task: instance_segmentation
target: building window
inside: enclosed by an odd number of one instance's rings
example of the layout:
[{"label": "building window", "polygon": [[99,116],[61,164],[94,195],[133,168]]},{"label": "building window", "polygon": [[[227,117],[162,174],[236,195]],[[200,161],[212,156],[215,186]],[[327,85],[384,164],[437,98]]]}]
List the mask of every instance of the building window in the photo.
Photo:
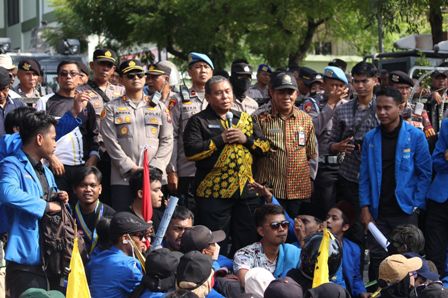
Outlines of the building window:
[{"label": "building window", "polygon": [[314,43],[315,54],[318,55],[331,55],[332,53],[332,47],[331,42],[318,42]]},{"label": "building window", "polygon": [[8,12],[7,16],[8,22],[8,26],[11,26],[19,23],[20,21],[20,17],[19,2],[21,1],[15,0],[7,0],[7,6]]}]

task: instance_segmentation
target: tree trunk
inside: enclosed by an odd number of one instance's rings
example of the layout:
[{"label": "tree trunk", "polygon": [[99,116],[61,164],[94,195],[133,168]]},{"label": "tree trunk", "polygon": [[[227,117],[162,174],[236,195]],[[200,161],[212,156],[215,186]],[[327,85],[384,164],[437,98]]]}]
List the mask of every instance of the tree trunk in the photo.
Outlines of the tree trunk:
[{"label": "tree trunk", "polygon": [[312,40],[317,29],[320,25],[326,21],[326,19],[315,20],[310,18],[309,18],[307,22],[307,30],[303,39],[298,46],[297,51],[294,52],[289,54],[289,58],[288,65],[290,67],[299,65],[299,62],[305,58],[306,54],[310,47],[312,42]]},{"label": "tree trunk", "polygon": [[442,30],[443,18],[441,8],[443,0],[430,0],[429,3],[430,6],[429,11],[429,20],[431,28],[432,40],[434,45],[438,43],[443,40],[443,28]]}]

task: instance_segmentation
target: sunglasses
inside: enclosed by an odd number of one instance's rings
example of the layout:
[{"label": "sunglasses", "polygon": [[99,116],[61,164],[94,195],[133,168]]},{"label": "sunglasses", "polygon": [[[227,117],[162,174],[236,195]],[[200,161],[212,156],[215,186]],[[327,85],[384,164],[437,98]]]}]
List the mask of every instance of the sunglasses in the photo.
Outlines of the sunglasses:
[{"label": "sunglasses", "polygon": [[126,74],[126,78],[130,80],[132,80],[136,78],[137,76],[140,79],[144,77],[145,77],[145,73],[128,73],[130,74]]},{"label": "sunglasses", "polygon": [[64,77],[68,77],[70,75],[72,77],[78,76],[80,74],[77,72],[69,72],[63,71],[59,73],[59,76]]},{"label": "sunglasses", "polygon": [[287,229],[289,226],[289,221],[285,220],[284,221],[278,222],[274,222],[270,223],[270,225],[271,229],[276,230],[278,230],[281,226],[283,229]]}]

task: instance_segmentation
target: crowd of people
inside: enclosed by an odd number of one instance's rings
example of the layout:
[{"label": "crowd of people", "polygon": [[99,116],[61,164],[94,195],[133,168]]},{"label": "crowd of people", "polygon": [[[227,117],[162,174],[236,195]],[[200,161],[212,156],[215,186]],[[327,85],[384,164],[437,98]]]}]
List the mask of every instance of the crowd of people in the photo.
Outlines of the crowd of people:
[{"label": "crowd of people", "polygon": [[[245,59],[233,60],[229,73],[214,68],[213,60],[205,54],[193,52],[188,55],[189,86],[172,82],[178,68],[166,61],[145,65],[135,59],[120,61],[111,49],[96,49],[89,67],[72,60],[61,61],[57,68],[58,90],[43,97],[41,93],[42,68],[35,59],[23,59],[16,67],[7,54],[0,55],[0,231],[1,290],[8,297],[63,297],[66,290],[73,239],[78,237],[91,297],[431,297],[448,297],[448,192],[444,187],[448,181],[448,120],[444,120],[448,72],[432,71],[430,89],[414,86],[414,79],[402,71],[380,72],[374,64],[363,61],[358,63],[347,73],[345,61],[334,59],[321,73],[306,67],[272,68],[265,63],[258,66],[256,83],[251,86],[253,69]],[[171,195],[179,198],[160,247],[152,247],[151,243],[163,221]],[[322,256],[323,242],[328,244],[327,258],[328,275],[322,282],[318,259]],[[147,220],[144,208],[145,185],[149,182],[153,218]],[[36,98],[33,106],[26,105],[24,98]],[[149,181],[144,173],[149,165]]]}]

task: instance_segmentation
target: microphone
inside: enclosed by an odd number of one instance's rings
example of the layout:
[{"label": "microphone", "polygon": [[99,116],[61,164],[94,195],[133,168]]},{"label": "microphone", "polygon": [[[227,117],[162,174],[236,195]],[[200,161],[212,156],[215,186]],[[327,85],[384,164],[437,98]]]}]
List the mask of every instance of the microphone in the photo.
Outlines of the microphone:
[{"label": "microphone", "polygon": [[229,110],[226,114],[226,118],[228,122],[228,128],[232,128],[233,113],[230,111]]}]

